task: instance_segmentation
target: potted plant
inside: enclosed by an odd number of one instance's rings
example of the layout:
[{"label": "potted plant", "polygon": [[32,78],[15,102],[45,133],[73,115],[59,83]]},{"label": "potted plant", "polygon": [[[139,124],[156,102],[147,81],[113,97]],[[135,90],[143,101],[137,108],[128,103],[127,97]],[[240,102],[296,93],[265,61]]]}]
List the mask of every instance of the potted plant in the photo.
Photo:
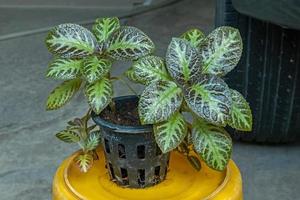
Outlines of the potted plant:
[{"label": "potted plant", "polygon": [[[169,157],[169,152],[175,149],[184,154],[196,169],[200,170],[201,165],[198,157],[192,155],[191,151],[197,152],[206,164],[213,169],[220,171],[224,170],[231,156],[232,142],[224,128],[227,124],[234,128],[241,130],[250,130],[252,126],[252,120],[251,111],[247,102],[237,91],[230,89],[221,78],[234,68],[240,58],[242,51],[242,42],[238,31],[230,27],[219,27],[206,37],[200,30],[196,29],[189,30],[179,38],[173,38],[168,48],[165,59],[153,55],[154,49],[154,44],[148,36],[137,28],[128,26],[120,26],[118,18],[104,18],[96,20],[91,32],[83,27],[75,24],[62,24],[52,29],[45,40],[49,51],[56,56],[48,67],[47,77],[66,80],[50,93],[47,102],[47,110],[58,109],[67,103],[82,86],[90,108],[82,118],[76,118],[68,122],[67,128],[55,135],[64,142],[73,143],[79,143],[82,150],[74,160],[83,172],[87,172],[94,160],[98,158],[95,150],[101,142],[104,149],[107,166],[111,179],[121,186],[140,188],[154,185],[164,180],[167,172]],[[133,64],[124,74],[133,81],[146,85],[145,89],[140,96],[130,96],[113,98],[112,82],[122,78],[111,76],[110,69],[114,60],[133,60]],[[192,123],[185,119],[183,113],[190,113],[193,119]],[[95,130],[97,125],[90,125],[89,121],[91,117],[101,130]]]}]

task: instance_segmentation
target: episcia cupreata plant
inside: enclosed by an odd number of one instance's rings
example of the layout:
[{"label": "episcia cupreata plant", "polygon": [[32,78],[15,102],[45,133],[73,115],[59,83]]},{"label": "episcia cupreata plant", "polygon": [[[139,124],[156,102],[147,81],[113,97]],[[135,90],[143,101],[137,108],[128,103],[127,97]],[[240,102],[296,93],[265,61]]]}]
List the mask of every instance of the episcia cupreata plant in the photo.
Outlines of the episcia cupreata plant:
[{"label": "episcia cupreata plant", "polygon": [[82,171],[85,172],[90,168],[96,156],[95,151],[100,142],[101,133],[95,129],[95,125],[90,126],[88,122],[90,119],[91,110],[98,114],[109,105],[113,108],[114,106],[112,100],[113,94],[112,81],[117,80],[122,80],[121,77],[111,77],[110,72],[111,67],[114,61],[119,60],[135,60],[153,53],[154,49],[154,44],[147,35],[137,28],[129,26],[121,26],[118,18],[113,17],[111,18],[105,18],[97,19],[91,31],[77,24],[62,24],[55,27],[51,30],[46,38],[46,44],[50,52],[54,55],[54,59],[49,65],[47,73],[47,77],[61,80],[65,80],[51,92],[47,100],[47,110],[52,110],[60,108],[64,105],[82,88],[87,99],[90,108],[85,116],[69,121],[66,129],[56,134],[59,139],[68,143],[78,143],[82,150],[81,154],[76,158],[76,162]]},{"label": "episcia cupreata plant", "polygon": [[[142,124],[154,124],[154,132],[157,144],[164,153],[171,151],[176,149],[187,156],[187,158],[198,171],[201,167],[200,162],[193,152],[196,152],[210,168],[220,171],[225,169],[230,159],[232,151],[232,142],[231,138],[224,128],[227,125],[238,130],[245,131],[250,131],[252,128],[252,115],[249,105],[242,95],[237,91],[229,88],[222,78],[237,65],[242,53],[242,40],[238,30],[231,27],[224,26],[216,29],[206,36],[199,29],[193,29],[186,32],[178,38],[173,38],[168,47],[165,59],[152,55],[143,57],[134,62],[132,66],[126,73],[129,79],[147,86],[142,93],[139,102],[139,113]],[[182,113],[189,112],[192,116],[192,122],[187,121]]]}]

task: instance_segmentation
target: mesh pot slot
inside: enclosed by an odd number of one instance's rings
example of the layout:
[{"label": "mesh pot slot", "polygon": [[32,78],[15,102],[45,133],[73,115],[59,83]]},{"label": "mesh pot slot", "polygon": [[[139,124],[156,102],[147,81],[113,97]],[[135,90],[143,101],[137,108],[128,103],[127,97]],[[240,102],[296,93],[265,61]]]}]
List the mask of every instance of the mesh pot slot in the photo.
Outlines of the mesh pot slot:
[{"label": "mesh pot slot", "polygon": [[[162,154],[161,150],[156,144],[152,128],[152,126],[123,126],[112,124],[103,120],[98,116],[93,113],[92,116],[93,120],[99,125],[103,135],[102,140],[107,166],[111,179],[119,185],[121,186],[133,188],[142,188],[152,186],[164,180],[168,169],[169,154]],[[122,106],[122,101],[133,101],[131,102],[137,105],[138,98],[134,96],[128,97],[120,97],[115,99],[117,110],[118,106]]]}]

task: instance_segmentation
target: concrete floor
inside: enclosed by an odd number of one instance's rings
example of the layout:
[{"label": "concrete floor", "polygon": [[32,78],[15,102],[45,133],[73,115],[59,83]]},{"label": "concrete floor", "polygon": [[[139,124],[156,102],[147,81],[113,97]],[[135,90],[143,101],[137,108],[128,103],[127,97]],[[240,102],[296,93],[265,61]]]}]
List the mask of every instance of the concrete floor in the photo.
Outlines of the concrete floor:
[{"label": "concrete floor", "polygon": [[[69,105],[58,111],[46,112],[44,107],[47,95],[58,82],[44,78],[47,65],[51,58],[44,45],[45,32],[28,36],[5,40],[0,40],[0,158],[0,200],[45,200],[51,198],[51,185],[53,174],[61,161],[78,147],[64,144],[53,137],[55,133],[64,127],[66,121],[78,115],[82,115],[88,107],[82,94],[75,97]],[[244,183],[244,200],[291,200],[300,199],[297,194],[300,182],[300,144],[294,144],[275,146],[270,146],[242,143],[236,142],[233,153],[233,158],[240,167]],[[157,55],[163,55],[172,36],[177,36],[190,27],[198,27],[207,32],[213,29],[214,9],[214,2],[207,0],[185,0],[174,5],[129,18],[126,23],[139,27],[151,37],[157,45]],[[104,8],[87,12],[78,11],[70,15],[62,11],[52,14],[46,9],[42,12],[30,12],[26,10],[11,10],[7,8],[0,8],[0,37],[19,31],[25,31],[34,28],[41,28],[64,22],[82,21],[104,15],[116,15],[126,11],[126,8],[108,10]],[[116,84],[115,91],[115,96],[130,94],[122,84]],[[127,67],[130,63],[117,63],[114,67],[114,73],[118,74]],[[136,90],[140,90],[141,86],[135,85]]]}]

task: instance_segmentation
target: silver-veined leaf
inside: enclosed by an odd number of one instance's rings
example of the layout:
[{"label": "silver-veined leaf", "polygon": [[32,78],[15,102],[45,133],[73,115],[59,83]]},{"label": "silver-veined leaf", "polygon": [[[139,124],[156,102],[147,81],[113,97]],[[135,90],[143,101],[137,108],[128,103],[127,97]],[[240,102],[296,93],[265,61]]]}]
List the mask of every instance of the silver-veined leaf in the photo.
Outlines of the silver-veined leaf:
[{"label": "silver-veined leaf", "polygon": [[158,124],[155,124],[153,129],[154,131],[156,141],[158,145],[163,153],[166,153],[176,148],[184,139],[187,133],[187,125],[185,120],[182,115],[178,112],[175,113],[175,114],[170,117],[167,121],[162,122]]},{"label": "silver-veined leaf", "polygon": [[164,60],[161,58],[157,56],[146,56],[141,58],[134,62],[131,68],[130,67],[126,73],[126,76],[133,81],[147,85],[155,81],[162,80],[169,80],[169,76],[165,67]]},{"label": "silver-veined leaf", "polygon": [[224,76],[234,68],[238,63],[242,54],[242,48],[243,48],[241,36],[237,29],[230,27],[224,26],[216,29],[208,35],[206,39],[202,43],[200,50],[201,56],[203,61],[202,72],[205,74],[212,74],[220,76]]},{"label": "silver-veined leaf", "polygon": [[56,135],[56,137],[64,142],[69,143],[75,143],[80,141],[80,136],[77,134],[78,133],[72,130],[64,130],[59,132]]},{"label": "silver-veined leaf", "polygon": [[171,76],[179,83],[185,83],[197,77],[201,74],[201,60],[198,53],[198,50],[187,41],[183,39],[177,38],[173,38],[171,42],[168,47],[166,55],[166,62],[167,68]]},{"label": "silver-veined leaf", "polygon": [[106,75],[109,71],[111,67],[112,63],[110,60],[102,58],[97,58],[97,56],[93,56],[84,60],[83,65],[83,74],[86,80],[90,83],[95,81],[96,80],[100,79]]},{"label": "silver-veined leaf", "polygon": [[52,91],[48,97],[46,105],[47,110],[52,110],[57,109],[61,107],[67,103],[74,95],[79,89],[81,84],[81,80],[79,79],[71,79],[73,80],[68,80],[63,82],[62,84],[58,86]]},{"label": "silver-veined leaf", "polygon": [[187,31],[180,36],[180,38],[182,38],[188,41],[195,47],[199,47],[202,41],[205,39],[205,35],[201,30],[197,29],[191,29]]},{"label": "silver-veined leaf", "polygon": [[232,141],[228,133],[222,127],[218,127],[207,123],[202,120],[197,119],[193,124],[192,135],[193,144],[196,151],[210,168],[220,171],[223,171],[226,167],[231,157],[232,147]]},{"label": "silver-veined leaf", "polygon": [[95,36],[96,36],[97,40],[99,43],[103,43],[106,42],[113,32],[120,28],[120,23],[118,18],[116,17],[112,17],[110,18],[102,18],[96,19],[95,24],[94,24],[92,29]]},{"label": "silver-veined leaf", "polygon": [[220,78],[216,76],[212,75],[204,75],[199,78],[193,85],[187,86],[184,90],[184,94],[186,102],[190,109],[200,117],[214,124],[225,126],[227,123],[229,116],[230,110],[232,103],[231,95],[230,90],[225,82]]},{"label": "silver-veined leaf", "polygon": [[252,113],[250,107],[248,103],[244,98],[238,91],[230,89],[231,93],[232,101],[232,105],[229,119],[228,124],[233,128],[243,131],[251,131],[252,129]]},{"label": "silver-veined leaf", "polygon": [[81,72],[82,62],[81,60],[70,59],[66,58],[55,58],[50,64],[46,76],[51,78],[67,80],[72,79],[79,77]]},{"label": "silver-veined leaf", "polygon": [[151,54],[154,50],[154,44],[151,40],[145,33],[138,29],[134,27],[127,26],[123,26],[114,32],[109,40],[107,51],[110,56],[114,59],[119,60],[135,60],[141,57]]},{"label": "silver-veined leaf", "polygon": [[82,172],[86,173],[91,167],[93,163],[93,157],[92,155],[88,153],[84,153],[79,155],[75,158],[75,162]]},{"label": "silver-veined leaf", "polygon": [[99,146],[101,136],[100,131],[93,131],[95,132],[91,132],[88,137],[85,145],[85,150],[87,151],[91,151],[97,148],[98,144]]},{"label": "silver-veined leaf", "polygon": [[142,124],[149,124],[158,123],[166,120],[179,109],[183,99],[181,90],[174,82],[168,81],[157,81],[147,86],[141,95],[139,102],[138,108],[139,114]]},{"label": "silver-veined leaf", "polygon": [[93,54],[98,48],[96,39],[94,35],[90,31],[83,27],[79,25],[75,24],[62,24],[53,28],[49,33],[46,39],[46,43],[48,48],[50,52],[56,55],[67,58],[78,58]]},{"label": "silver-veined leaf", "polygon": [[98,114],[111,102],[112,98],[112,86],[110,80],[104,77],[105,78],[103,78],[92,83],[87,84],[86,86],[85,93],[88,100],[88,102],[90,106],[96,114]]}]

